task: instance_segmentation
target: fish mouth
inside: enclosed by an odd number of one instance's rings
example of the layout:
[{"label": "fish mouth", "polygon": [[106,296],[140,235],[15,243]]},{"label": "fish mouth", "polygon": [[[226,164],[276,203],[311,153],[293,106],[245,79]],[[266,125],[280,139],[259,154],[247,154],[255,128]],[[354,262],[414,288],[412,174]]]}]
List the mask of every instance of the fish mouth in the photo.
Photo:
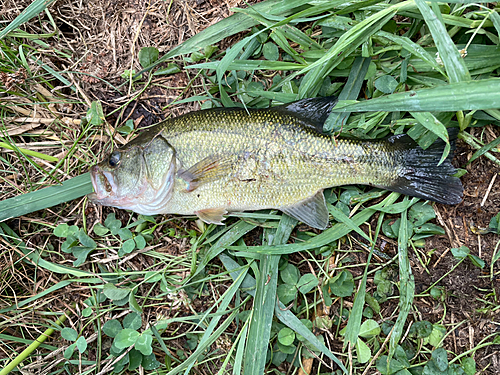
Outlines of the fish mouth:
[{"label": "fish mouth", "polygon": [[113,176],[111,173],[103,171],[100,167],[96,165],[91,168],[90,173],[92,184],[95,192],[88,195],[89,199],[94,202],[98,202],[104,199],[109,198],[117,192],[117,191]]}]

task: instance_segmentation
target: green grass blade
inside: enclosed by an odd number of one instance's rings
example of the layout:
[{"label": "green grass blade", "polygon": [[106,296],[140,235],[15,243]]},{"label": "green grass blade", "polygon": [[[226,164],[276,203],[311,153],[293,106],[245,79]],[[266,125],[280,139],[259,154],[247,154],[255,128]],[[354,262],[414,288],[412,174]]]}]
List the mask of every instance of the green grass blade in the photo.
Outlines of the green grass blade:
[{"label": "green grass blade", "polygon": [[238,240],[242,237],[247,233],[256,227],[256,225],[248,223],[244,221],[239,221],[228,230],[207,252],[204,258],[200,262],[195,273],[191,276],[193,277],[197,275],[211,260],[220,254],[232,244]]},{"label": "green grass blade", "polygon": [[[325,355],[339,365],[339,366],[346,375],[348,372],[344,366],[326,346],[320,342],[312,332],[290,311],[279,301],[275,306],[275,314],[280,321],[308,340],[313,345]],[[225,254],[221,254],[219,257],[227,270],[242,268],[235,261]],[[255,280],[252,276],[247,275],[242,285],[255,285]],[[249,289],[246,292],[255,297],[255,290]],[[239,275],[235,272],[230,274],[233,279]],[[394,197],[397,199],[398,195]],[[392,202],[390,200],[386,202]]]},{"label": "green grass blade", "polygon": [[[229,272],[230,276],[235,281],[244,270],[241,266],[230,257],[223,253],[218,256],[224,266]],[[254,297],[256,292],[255,287],[256,283],[255,279],[251,276],[247,274],[242,282],[241,287],[247,293]]]},{"label": "green grass blade", "polygon": [[[454,83],[464,81],[468,81],[471,79],[470,74],[465,64],[464,60],[460,55],[458,49],[449,35],[445,26],[440,17],[442,12],[438,12],[438,15],[428,6],[424,0],[415,0],[416,3],[430,31],[435,42],[441,59],[445,67],[450,83]],[[434,8],[439,9],[436,3]]]},{"label": "green grass blade", "polygon": [[428,112],[409,112],[420,124],[443,140],[446,144],[444,149],[443,154],[439,163],[440,164],[445,160],[449,153],[451,148],[450,146],[448,133],[446,128],[432,113]]},{"label": "green grass blade", "polygon": [[[247,341],[244,368],[244,373],[259,375],[263,373],[266,364],[267,352],[271,331],[272,321],[274,314],[274,307],[276,303],[276,295],[278,276],[278,264],[281,256],[271,255],[262,255],[260,260],[259,275],[254,301],[253,310]],[[266,229],[264,232],[265,241],[269,246],[286,243],[297,222],[298,221],[284,214],[277,229]]]},{"label": "green grass blade", "polygon": [[399,230],[398,244],[399,282],[400,293],[399,308],[399,313],[390,338],[389,349],[389,353],[387,363],[387,368],[395,352],[400,339],[402,338],[405,323],[413,302],[415,287],[414,277],[412,274],[411,268],[408,256],[408,240],[409,238],[407,212],[405,209],[401,216],[401,222]]},{"label": "green grass blade", "polygon": [[197,348],[190,357],[183,362],[179,366],[175,367],[172,371],[168,372],[167,375],[174,375],[179,373],[185,369],[185,374],[189,374],[187,367],[191,368],[195,364],[198,357],[202,354],[223,334],[239,313],[239,310],[236,309],[230,314],[224,322],[219,325],[215,331],[204,340],[203,346],[200,342]]},{"label": "green grass blade", "polygon": [[321,343],[313,333],[290,311],[286,308],[287,307],[280,302],[276,304],[275,313],[279,320],[297,333],[301,335],[325,355],[336,363],[339,367],[345,374],[349,373],[345,367],[340,361],[325,345]]},{"label": "green grass blade", "polygon": [[0,32],[0,39],[2,39],[12,31],[16,29],[23,24],[39,14],[41,12],[45,10],[54,0],[35,0],[20,14],[10,23],[2,30]]},{"label": "green grass blade", "polygon": [[490,17],[494,27],[495,27],[496,30],[498,35],[500,35],[500,15],[494,10],[492,10],[490,14]]},{"label": "green grass blade", "polygon": [[[246,30],[258,24],[259,22],[245,14],[239,13],[235,13],[200,32],[178,46],[174,48],[153,64],[145,68],[136,75],[137,76],[151,69],[161,63],[167,60],[177,56],[191,53],[218,42],[230,36]],[[268,0],[251,6],[256,11],[278,15],[289,14],[293,9],[307,4],[308,0],[293,0],[289,1],[275,0]]]},{"label": "green grass blade", "polygon": [[495,139],[495,140],[484,146],[474,153],[467,163],[468,164],[472,163],[475,160],[481,156],[485,154],[500,144],[500,137],[499,137]]},{"label": "green grass blade", "polygon": [[52,293],[56,291],[64,288],[73,283],[102,284],[102,278],[86,278],[84,279],[76,279],[64,280],[57,283],[46,289],[34,296],[24,299],[16,304],[5,308],[0,310],[0,314],[3,314],[30,304],[31,303],[36,301],[43,300],[43,297],[48,296]]},{"label": "green grass blade", "polygon": [[[40,334],[38,338],[33,341],[23,352],[18,355],[5,367],[0,371],[0,375],[7,375],[19,365],[26,359],[54,332],[55,328],[47,328],[44,332]],[[54,326],[60,327],[67,319],[67,315],[63,314],[54,322]]]},{"label": "green grass blade", "polygon": [[60,81],[65,85],[69,87],[74,91],[76,91],[76,89],[75,85],[65,78],[61,73],[56,71],[46,64],[43,63],[37,60],[35,60],[36,63],[50,74]]},{"label": "green grass blade", "polygon": [[[283,70],[281,71],[298,70],[302,69],[307,65],[303,64],[279,61],[255,60],[234,60],[225,66],[225,70],[220,69],[224,72],[226,70],[242,70],[246,71],[265,70]],[[193,69],[217,69],[218,71],[221,65],[221,61],[215,61],[213,62],[208,62],[190,65],[186,68]]]},{"label": "green grass blade", "polygon": [[273,30],[273,31],[270,35],[271,39],[282,49],[289,55],[298,63],[306,65],[306,61],[300,56],[298,52],[293,49],[289,44],[285,36],[285,35],[281,29],[282,27],[281,28],[277,28]]},{"label": "green grass blade", "polygon": [[[475,75],[482,71],[491,72],[496,69],[500,64],[500,57],[496,46],[479,44],[471,44],[467,50],[467,56],[464,61],[468,70]],[[440,79],[437,75],[433,74],[436,70],[433,65],[430,64],[420,56],[418,57],[411,57],[409,63],[412,68],[407,71],[408,75],[417,78],[422,76],[428,79],[432,78],[438,82],[442,85],[445,81]],[[423,50],[432,57],[431,58],[435,60],[435,54],[438,50],[434,47],[430,47]],[[464,48],[465,44],[459,44],[457,48]],[[431,73],[432,77],[427,74],[422,73]]]},{"label": "green grass blade", "polygon": [[[483,147],[482,143],[479,143],[477,139],[470,134],[465,131],[462,132],[457,136],[470,146],[474,148],[479,151]],[[499,160],[491,153],[487,151],[484,154],[484,156],[492,161],[497,164],[500,165],[500,160]]]},{"label": "green grass blade", "polygon": [[248,328],[248,324],[245,324],[245,326],[242,331],[240,340],[238,342],[238,346],[236,351],[234,363],[233,368],[233,375],[239,375],[241,374],[243,359]]},{"label": "green grass blade", "polygon": [[376,13],[359,23],[344,33],[332,47],[322,57],[299,72],[293,74],[281,82],[290,81],[299,74],[307,73],[303,80],[299,89],[299,98],[304,98],[311,95],[327,74],[345,58],[343,57],[349,55],[372,35],[381,29],[381,27],[396,14],[398,8],[406,6],[410,3],[406,1]]},{"label": "green grass blade", "polygon": [[329,210],[333,217],[337,222],[345,224],[351,231],[354,231],[364,238],[369,242],[371,242],[371,240],[369,236],[360,228],[358,223],[356,223],[347,216],[338,208],[334,206],[330,206]]},{"label": "green grass blade", "polygon": [[[252,253],[271,254],[275,255],[280,254],[288,254],[300,251],[308,250],[321,247],[331,243],[346,235],[352,231],[351,227],[343,223],[338,223],[316,236],[304,242],[283,245],[267,246],[268,245],[246,247],[248,246],[228,246],[228,249],[241,251],[241,255],[245,255],[245,252]],[[351,218],[351,219],[355,226],[359,226],[370,218],[378,210],[389,204],[391,204],[395,202],[400,195],[397,193],[392,193],[378,204],[365,209]]]},{"label": "green grass blade", "polygon": [[439,72],[444,75],[442,68],[436,61],[435,57],[434,57],[421,46],[414,42],[409,38],[392,34],[384,31],[379,31],[376,35],[387,39],[399,45],[403,48],[409,52],[411,52],[414,56],[418,57],[427,63],[433,69]]},{"label": "green grass blade", "polygon": [[39,158],[40,159],[45,160],[49,162],[55,162],[59,161],[59,159],[52,156],[41,153],[34,151],[18,147],[14,147],[9,144],[5,142],[0,142],[0,148],[5,148],[11,150],[20,152],[26,156],[30,156]]},{"label": "green grass blade", "polygon": [[[32,340],[23,338],[0,333],[0,342],[5,342],[5,343],[10,341],[12,342],[16,342],[24,344],[28,344],[28,345],[34,341]],[[58,349],[58,347],[50,345],[45,344],[41,344],[40,347],[51,351],[54,351]]]},{"label": "green grass blade", "polygon": [[7,242],[12,243],[15,247],[23,252],[26,261],[31,260],[34,264],[51,272],[78,277],[84,277],[93,276],[90,273],[71,267],[50,262],[42,258],[38,251],[27,248],[25,242],[20,239],[17,233],[12,230],[6,223],[0,223],[0,236],[4,238]]},{"label": "green grass blade", "polygon": [[289,25],[285,25],[280,28],[284,35],[286,37],[292,41],[308,48],[313,48],[323,50],[322,46],[303,32],[297,28],[293,26]]},{"label": "green grass blade", "polygon": [[[338,98],[340,100],[356,100],[358,97],[371,61],[371,59],[367,58],[357,57],[354,61],[347,81]],[[323,131],[328,132],[335,132],[340,131],[341,127],[346,123],[350,113],[340,113],[332,112],[323,125]]]},{"label": "green grass blade", "polygon": [[[198,344],[197,348],[190,357],[174,369],[168,374],[173,375],[179,373],[182,371],[187,375],[198,359],[201,354],[208,350],[211,344],[221,335],[224,330],[220,331],[220,326],[215,332],[214,330],[219,324],[223,312],[226,312],[229,305],[234,296],[240,287],[248,271],[248,267],[239,273],[238,277],[230,287],[225,292],[218,302],[220,302],[217,310],[217,314],[222,314],[212,318]],[[237,308],[221,326],[229,325],[239,312]],[[209,308],[206,315],[212,310]],[[200,323],[204,320],[202,319]]]},{"label": "green grass blade", "polygon": [[[375,242],[371,241],[370,249],[363,276],[358,290],[355,297],[345,332],[345,344],[349,343],[352,347],[356,344],[360,330],[364,304],[365,302],[366,288],[367,276],[369,267],[375,246]],[[385,216],[383,212],[379,216],[375,233],[374,238],[377,239]]]},{"label": "green grass blade", "polygon": [[[256,291],[251,318],[250,328],[248,334],[244,360],[244,374],[258,375],[264,373],[267,356],[266,355],[269,344],[269,340],[271,331],[272,319],[274,315],[273,308],[276,302],[276,295],[278,275],[278,265],[280,256],[262,255],[260,261],[260,271],[258,279],[256,281]],[[276,232],[271,230],[267,230],[267,232]]]},{"label": "green grass blade", "polygon": [[292,102],[296,100],[296,94],[290,93],[275,92],[271,91],[257,90],[248,90],[244,92],[250,95],[258,96],[275,101],[277,101],[283,103],[288,103]]},{"label": "green grass blade", "polygon": [[[258,32],[243,39],[234,45],[226,54],[221,61],[218,62],[216,68],[216,73],[219,83],[219,88],[222,92],[222,86],[221,88],[224,73],[228,70],[237,56],[243,49],[248,44],[258,35],[273,27],[275,28],[280,26],[285,25],[294,19],[298,18],[303,15],[315,14],[315,12],[324,11],[324,7],[320,6],[310,8],[283,19],[276,23],[269,21],[262,16],[260,12],[251,7],[247,9],[242,9],[238,11],[246,14],[253,18],[257,21],[262,23],[266,27]],[[286,65],[279,61],[276,67],[272,68],[274,70],[284,70],[277,66]],[[267,62],[260,63],[265,65]],[[330,3],[327,7],[331,7]],[[260,68],[265,70],[265,67]],[[245,68],[240,70],[246,70]]]},{"label": "green grass blade", "polygon": [[93,189],[89,173],[85,173],[81,175],[70,179],[62,183],[62,185],[52,186],[15,197],[4,200],[0,202],[0,221],[34,212],[43,209],[84,196],[93,192]]},{"label": "green grass blade", "polygon": [[71,284],[74,280],[64,280],[55,284],[34,296],[26,299],[22,301],[15,305],[12,305],[6,308],[0,310],[0,313],[3,314],[8,312],[12,310],[20,308],[30,303],[38,300],[48,295],[53,292],[66,287]]},{"label": "green grass blade", "polygon": [[500,81],[499,77],[475,81],[461,82],[425,89],[392,94],[361,102],[351,104],[341,107],[342,103],[339,103],[331,112],[335,112],[402,111],[427,112],[444,112],[464,110],[482,110],[500,108]]},{"label": "green grass blade", "polygon": [[232,61],[236,60],[237,56],[242,50],[255,36],[251,35],[241,40],[231,47],[231,48],[219,62],[216,68],[216,73],[219,84],[220,91],[222,90],[221,86],[224,78],[224,74],[231,64]]}]

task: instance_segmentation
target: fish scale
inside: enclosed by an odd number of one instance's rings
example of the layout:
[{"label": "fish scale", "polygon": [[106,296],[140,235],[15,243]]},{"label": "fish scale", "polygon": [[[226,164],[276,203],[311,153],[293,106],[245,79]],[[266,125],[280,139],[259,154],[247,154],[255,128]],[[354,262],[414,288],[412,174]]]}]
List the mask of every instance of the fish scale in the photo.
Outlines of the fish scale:
[{"label": "fish scale", "polygon": [[[231,210],[237,211],[284,207],[303,200],[328,186],[370,182],[381,185],[383,181],[373,181],[370,170],[365,168],[363,174],[357,166],[367,164],[363,161],[370,158],[365,154],[366,150],[355,142],[347,140],[338,140],[337,147],[330,137],[325,136],[304,127],[298,119],[290,116],[281,116],[281,124],[276,114],[252,111],[250,116],[244,109],[227,112],[218,111],[202,117],[203,112],[185,116],[181,119],[164,122],[161,134],[177,152],[177,157],[182,165],[193,165],[201,159],[217,154],[228,154],[234,157],[234,163],[227,175],[218,181],[199,189],[200,197],[193,197],[191,193],[185,192],[185,184],[178,178],[171,208],[178,213],[185,214],[211,206],[215,207],[230,206]],[[237,156],[246,154],[258,165],[253,171],[248,162],[238,162]],[[344,160],[352,160],[346,167]],[[246,178],[238,178],[242,174]]]},{"label": "fish scale", "polygon": [[[319,98],[304,100],[278,107],[266,109],[217,109],[198,111],[165,121],[145,131],[122,149],[114,152],[113,160],[119,160],[118,165],[110,166],[111,157],[92,169],[96,194],[90,198],[97,202],[148,214],[169,213],[188,215],[195,214],[207,222],[220,224],[226,212],[266,209],[279,209],[316,228],[325,228],[328,222],[328,213],[322,192],[325,188],[349,184],[363,184],[379,187],[445,203],[457,203],[461,200],[462,188],[459,179],[452,176],[454,169],[449,159],[438,165],[444,146],[443,142],[437,142],[425,151],[406,135],[394,136],[384,140],[370,141],[334,138],[321,132],[323,123],[336,102],[336,98]],[[450,135],[452,143],[457,133],[452,131]]]}]

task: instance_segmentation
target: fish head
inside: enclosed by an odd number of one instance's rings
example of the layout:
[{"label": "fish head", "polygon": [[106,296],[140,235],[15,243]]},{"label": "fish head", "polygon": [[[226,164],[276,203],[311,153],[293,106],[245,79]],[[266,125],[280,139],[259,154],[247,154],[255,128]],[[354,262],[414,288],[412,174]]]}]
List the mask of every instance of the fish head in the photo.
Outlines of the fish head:
[{"label": "fish head", "polygon": [[92,167],[90,171],[94,192],[88,196],[95,203],[124,209],[128,209],[141,214],[150,215],[161,213],[166,213],[166,208],[173,192],[176,164],[175,151],[163,137],[158,136],[143,142],[131,142],[122,149],[115,150],[100,163]]}]

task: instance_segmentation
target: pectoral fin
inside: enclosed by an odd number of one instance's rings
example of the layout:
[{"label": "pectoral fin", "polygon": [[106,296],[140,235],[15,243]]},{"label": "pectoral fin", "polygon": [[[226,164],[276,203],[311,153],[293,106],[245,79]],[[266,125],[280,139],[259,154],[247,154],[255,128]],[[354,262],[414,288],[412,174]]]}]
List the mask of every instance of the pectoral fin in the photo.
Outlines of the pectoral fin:
[{"label": "pectoral fin", "polygon": [[312,227],[319,229],[327,229],[329,214],[327,209],[323,191],[321,190],[313,196],[292,206],[286,207],[281,207],[280,210],[292,217]]},{"label": "pectoral fin", "polygon": [[195,214],[203,221],[209,224],[212,224],[223,225],[222,220],[226,219],[222,216],[228,213],[227,212],[224,207],[219,207],[221,208],[213,208],[196,211]]},{"label": "pectoral fin", "polygon": [[214,181],[222,177],[225,177],[230,171],[232,165],[231,158],[220,155],[212,155],[203,159],[186,170],[179,169],[178,176],[183,179],[188,183],[187,191],[190,192],[194,190],[202,184]]}]

